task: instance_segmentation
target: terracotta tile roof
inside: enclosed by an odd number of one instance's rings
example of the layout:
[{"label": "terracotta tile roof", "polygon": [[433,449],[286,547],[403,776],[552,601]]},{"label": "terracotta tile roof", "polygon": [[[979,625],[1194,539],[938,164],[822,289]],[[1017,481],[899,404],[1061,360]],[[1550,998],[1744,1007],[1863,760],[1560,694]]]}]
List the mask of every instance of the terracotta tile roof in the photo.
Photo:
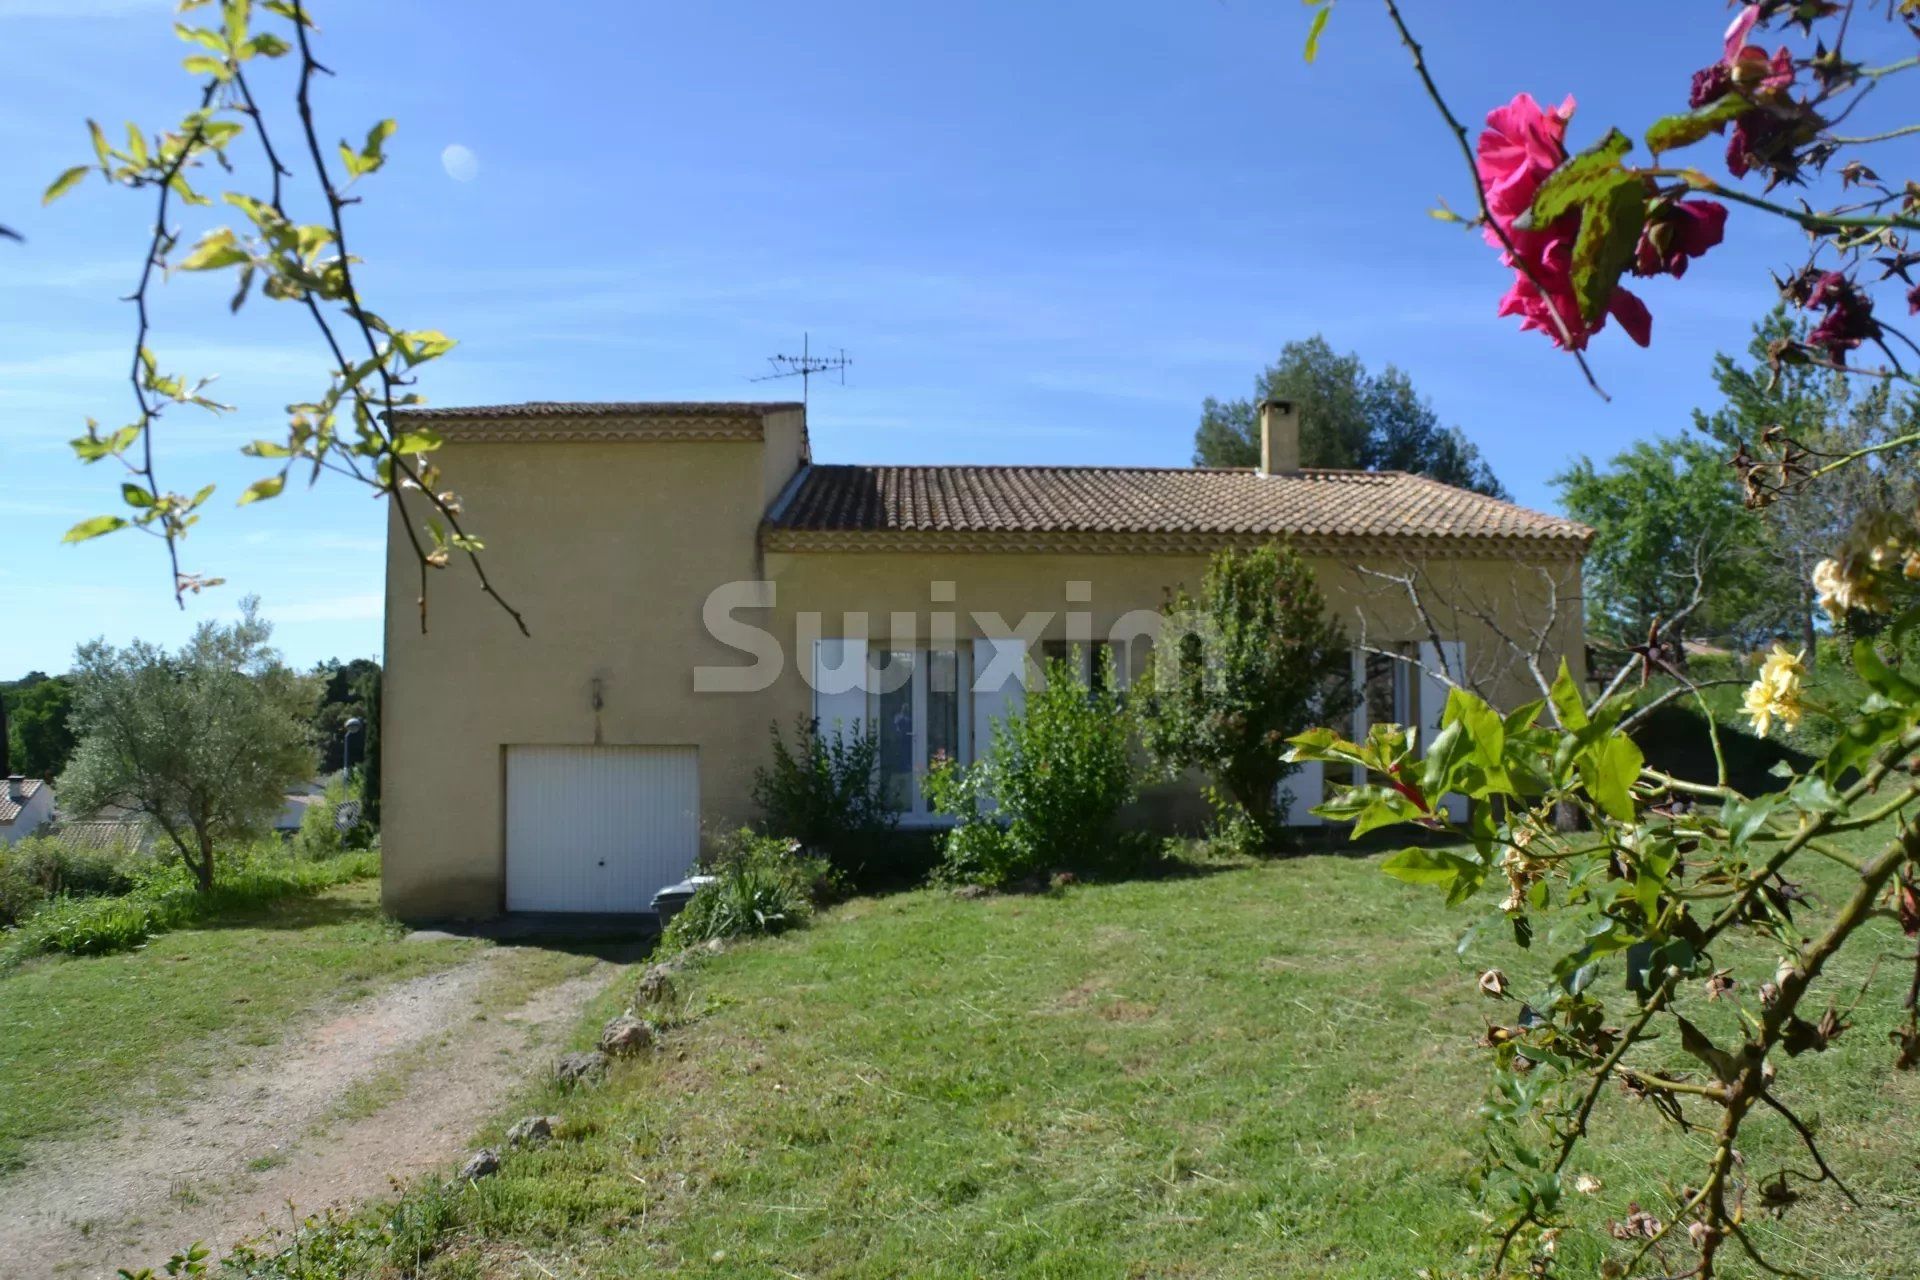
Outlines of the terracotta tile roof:
[{"label": "terracotta tile roof", "polygon": [[1548,542],[1573,550],[1584,546],[1592,532],[1580,524],[1407,473],[1316,470],[1267,477],[1248,470],[1109,467],[814,465],[803,471],[791,493],[768,514],[769,530],[847,533],[1028,533],[1288,536],[1308,540],[1389,538]]},{"label": "terracotta tile roof", "polygon": [[[6,778],[0,778],[0,823],[11,823],[16,820],[24,808],[23,804],[13,798]],[[22,799],[30,799],[46,784],[40,779],[26,779],[22,785]]]},{"label": "terracotta tile roof", "polygon": [[392,417],[401,420],[526,419],[612,417],[759,417],[769,413],[803,409],[801,402],[573,402],[534,401],[512,404],[413,408],[393,411]]},{"label": "terracotta tile roof", "polygon": [[156,834],[151,825],[142,820],[89,820],[62,823],[51,830],[51,837],[77,850],[120,854],[146,851],[156,843]]}]

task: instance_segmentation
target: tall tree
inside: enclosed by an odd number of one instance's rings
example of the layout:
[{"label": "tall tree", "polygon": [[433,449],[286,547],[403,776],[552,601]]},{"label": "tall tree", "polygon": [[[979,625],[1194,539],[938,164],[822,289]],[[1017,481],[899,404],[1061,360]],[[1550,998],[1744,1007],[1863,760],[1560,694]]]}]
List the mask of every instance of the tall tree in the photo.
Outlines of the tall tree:
[{"label": "tall tree", "polygon": [[1207,397],[1195,436],[1194,462],[1206,466],[1244,467],[1258,464],[1260,443],[1257,405],[1261,399],[1274,397],[1292,400],[1299,409],[1303,466],[1411,471],[1454,485],[1500,497],[1507,495],[1475,446],[1457,427],[1443,427],[1429,400],[1419,395],[1406,374],[1390,364],[1378,376],[1369,372],[1356,353],[1337,354],[1322,336],[1286,344],[1279,359],[1256,379],[1253,397],[1226,401]]},{"label": "tall tree", "polygon": [[[1713,378],[1725,401],[1717,410],[1695,410],[1694,423],[1729,455],[1743,447],[1760,453],[1763,434],[1775,428],[1812,453],[1814,464],[1907,435],[1920,426],[1920,408],[1912,395],[1894,396],[1891,383],[1884,380],[1861,391],[1842,373],[1808,364],[1774,360],[1774,354],[1807,337],[1808,325],[1778,308],[1754,327],[1746,365],[1724,352],[1715,358]],[[1874,455],[1826,476],[1811,492],[1785,492],[1758,512],[1752,552],[1763,588],[1751,598],[1757,632],[1797,636],[1811,660],[1819,615],[1811,580],[1815,564],[1843,542],[1849,529],[1871,511],[1914,510],[1920,491],[1911,467],[1887,463],[1884,455]]]},{"label": "tall tree", "polygon": [[46,676],[35,671],[4,693],[10,737],[9,750],[12,771],[50,780],[64,770],[76,744],[70,721],[74,683],[66,676]]},{"label": "tall tree", "polygon": [[[371,672],[377,680],[378,663],[366,658],[356,658],[344,663],[332,658],[317,664],[311,673],[319,689],[314,718],[322,772],[331,773],[346,767],[346,723],[355,717],[370,724],[377,707],[366,698],[366,682]],[[352,744],[355,764],[363,764],[367,758],[368,737],[357,731]]]},{"label": "tall tree", "polygon": [[58,783],[63,803],[79,814],[113,806],[148,817],[168,838],[202,890],[212,887],[218,850],[226,842],[264,832],[283,803],[287,788],[311,775],[315,760],[307,717],[314,697],[309,682],[289,669],[269,645],[271,626],[258,615],[257,598],[246,598],[240,621],[225,627],[205,622],[175,654],[138,640],[121,650],[95,640],[77,652],[74,721],[80,740],[73,761]]},{"label": "tall tree", "polygon": [[1602,469],[1584,457],[1554,479],[1568,515],[1595,528],[1595,537],[1586,559],[1584,582],[1590,627],[1618,643],[1643,639],[1657,618],[1669,639],[1743,631],[1752,616],[1754,569],[1752,553],[1760,532],[1741,504],[1735,474],[1718,448],[1695,435],[1637,443]]}]

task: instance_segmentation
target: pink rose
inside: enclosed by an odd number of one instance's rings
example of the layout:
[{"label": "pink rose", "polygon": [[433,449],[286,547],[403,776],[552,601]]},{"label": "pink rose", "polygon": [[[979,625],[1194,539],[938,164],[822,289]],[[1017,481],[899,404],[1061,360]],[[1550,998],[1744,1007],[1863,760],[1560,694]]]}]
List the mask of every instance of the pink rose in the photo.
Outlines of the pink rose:
[{"label": "pink rose", "polygon": [[[1634,341],[1643,346],[1649,343],[1651,318],[1643,303],[1627,290],[1617,287],[1601,317],[1590,325],[1583,318],[1572,284],[1572,249],[1579,230],[1580,212],[1572,210],[1547,227],[1521,228],[1514,223],[1530,209],[1535,196],[1549,174],[1566,159],[1565,130],[1576,105],[1571,95],[1554,111],[1543,110],[1531,94],[1521,93],[1505,106],[1490,112],[1476,149],[1477,167],[1493,224],[1482,232],[1489,243],[1502,249],[1502,263],[1515,269],[1514,281],[1500,301],[1496,314],[1521,316],[1521,329],[1545,331],[1557,345],[1580,351],[1611,314]],[[1557,314],[1571,340],[1567,342],[1553,319]],[[1513,245],[1508,253],[1500,233]]]}]

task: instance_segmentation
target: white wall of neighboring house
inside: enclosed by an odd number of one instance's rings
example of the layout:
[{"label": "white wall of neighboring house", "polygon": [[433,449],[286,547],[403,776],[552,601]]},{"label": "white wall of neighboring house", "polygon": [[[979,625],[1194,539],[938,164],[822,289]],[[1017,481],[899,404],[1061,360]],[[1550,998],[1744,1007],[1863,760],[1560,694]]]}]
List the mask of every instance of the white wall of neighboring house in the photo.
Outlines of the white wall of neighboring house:
[{"label": "white wall of neighboring house", "polygon": [[34,834],[51,821],[54,811],[54,792],[49,782],[15,776],[6,779],[0,797],[0,845],[8,845]]}]

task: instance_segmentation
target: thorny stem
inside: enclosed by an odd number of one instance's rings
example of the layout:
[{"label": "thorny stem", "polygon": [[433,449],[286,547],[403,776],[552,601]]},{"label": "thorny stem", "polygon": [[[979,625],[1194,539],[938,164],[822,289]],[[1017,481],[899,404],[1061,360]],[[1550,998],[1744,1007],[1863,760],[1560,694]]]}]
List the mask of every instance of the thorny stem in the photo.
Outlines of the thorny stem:
[{"label": "thorny stem", "polygon": [[[1606,1084],[1613,1077],[1628,1051],[1640,1042],[1655,1017],[1664,1010],[1677,987],[1681,972],[1670,965],[1606,1057],[1591,1070],[1590,1080],[1561,1136],[1552,1172],[1561,1173],[1585,1134],[1593,1111]],[[1736,897],[1706,927],[1696,950],[1703,951],[1732,924],[1743,918],[1755,894],[1804,847],[1831,829],[1836,819],[1835,810],[1812,814],[1746,882]],[[1828,957],[1865,917],[1864,912],[1840,930],[1861,894],[1857,895],[1816,947],[1826,946],[1825,952],[1804,951],[1802,964],[1794,970],[1803,977],[1790,991],[1786,981],[1766,1014],[1773,1031],[1756,1054],[1751,1042],[1746,1050],[1756,1084],[1770,1050],[1811,980]],[[1843,804],[1851,804],[1872,791],[1920,744],[1920,730],[1911,730],[1881,752],[1872,765],[1842,794]],[[1882,866],[1883,855],[1862,869],[1862,889],[1869,910],[1904,857]],[[1493,1274],[1499,1274],[1519,1232],[1539,1219],[1531,1207],[1504,1228],[1493,1263]],[[1709,1186],[1730,1167],[1732,1146],[1730,1138],[1718,1148]],[[1908,823],[1895,847],[1903,847],[1910,836],[1920,851],[1920,831]],[[1716,1192],[1715,1223],[1732,1222]],[[1704,1279],[1712,1274],[1711,1256],[1706,1256],[1697,1274]],[[1912,800],[1914,792],[1909,790],[1902,801]]]},{"label": "thorny stem", "polygon": [[[1521,258],[1506,231],[1491,214],[1484,184],[1479,176],[1477,160],[1468,132],[1453,112],[1435,83],[1426,65],[1423,48],[1410,31],[1395,0],[1384,0],[1385,6],[1403,44],[1411,55],[1414,66],[1427,94],[1452,132],[1473,178],[1480,221],[1499,239],[1514,266],[1544,298],[1548,295],[1532,271]],[[1546,308],[1563,347],[1575,357],[1590,387],[1605,400],[1610,398],[1598,383],[1583,353],[1576,348],[1574,336],[1556,307],[1550,304]]]}]

